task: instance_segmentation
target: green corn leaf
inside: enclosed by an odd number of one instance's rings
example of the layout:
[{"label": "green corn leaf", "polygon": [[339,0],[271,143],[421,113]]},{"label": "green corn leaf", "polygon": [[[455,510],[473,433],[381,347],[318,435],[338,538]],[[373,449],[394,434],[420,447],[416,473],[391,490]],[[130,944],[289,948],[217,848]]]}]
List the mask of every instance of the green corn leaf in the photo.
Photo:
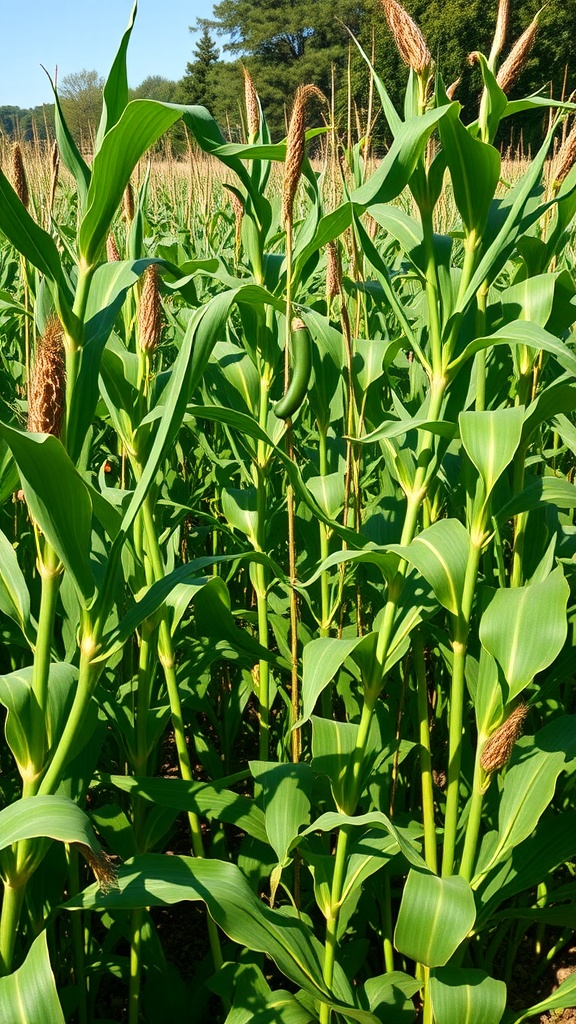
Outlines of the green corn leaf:
[{"label": "green corn leaf", "polygon": [[59,439],[51,435],[29,433],[0,424],[0,434],[11,449],[20,472],[23,489],[32,516],[70,574],[84,603],[88,604],[94,595],[95,585],[90,564],[92,505],[89,493]]},{"label": "green corn leaf", "polygon": [[132,101],[125,106],[119,118],[102,139],[93,162],[92,173],[86,203],[86,209],[80,225],[78,240],[80,257],[89,268],[98,262],[100,252],[106,238],[113,218],[135,165],[148,148],[180,118],[182,108],[144,99]]},{"label": "green corn leaf", "polygon": [[10,975],[0,978],[0,1004],[4,1021],[14,1024],[65,1024],[65,1018],[59,1000],[54,976],[50,962],[47,943],[47,934],[45,929],[33,942],[21,967]]},{"label": "green corn leaf", "polygon": [[414,1019],[414,1006],[412,998],[420,988],[420,981],[400,971],[393,971],[379,976],[370,978],[363,987],[363,991],[366,995],[371,1010],[376,1013],[379,1019],[389,1024],[410,1024]]},{"label": "green corn leaf", "polygon": [[[38,713],[35,696],[32,687],[33,667],[29,666],[4,675],[0,675],[0,702],[7,710],[5,728],[6,740],[15,758],[22,777],[27,778],[36,774],[34,751],[32,743],[36,729],[35,718]],[[59,741],[71,704],[78,672],[74,666],[64,663],[50,664],[46,724],[46,736],[48,749]]]},{"label": "green corn leaf", "polygon": [[53,92],[54,100],[55,133],[59,151],[63,163],[75,180],[78,194],[78,206],[80,217],[84,214],[91,176],[91,170],[82,157],[66,123],[59,98],[54,83],[50,77],[50,82]]},{"label": "green corn leaf", "polygon": [[431,586],[439,603],[455,616],[460,614],[466,569],[470,544],[469,535],[464,526],[456,519],[441,519],[419,534],[408,546],[390,545],[389,550],[394,552],[414,565]]},{"label": "green corn leaf", "polygon": [[540,351],[548,352],[555,356],[559,364],[573,376],[576,375],[576,357],[569,347],[537,324],[520,320],[508,324],[500,328],[490,337],[478,338],[468,344],[460,355],[449,365],[448,372],[453,376],[473,354],[481,350],[496,345],[507,344],[511,346],[520,345],[525,345]]},{"label": "green corn leaf", "polygon": [[562,477],[545,476],[536,478],[501,508],[496,514],[497,521],[502,524],[518,514],[537,509],[544,504],[551,504],[563,509],[576,508],[576,486]]},{"label": "green corn leaf", "polygon": [[92,423],[99,397],[98,382],[103,351],[129,289],[137,282],[144,271],[155,260],[144,259],[133,262],[122,261],[105,264],[98,268],[92,276],[84,320],[84,342],[79,358],[79,369],[67,422],[67,447],[73,462],[78,459],[87,433]]},{"label": "green corn leaf", "polygon": [[30,617],[30,597],[25,578],[19,565],[15,549],[1,530],[0,533],[0,610],[11,618],[18,624],[29,643],[33,646],[35,641],[35,630],[32,625]]},{"label": "green corn leaf", "polygon": [[500,1024],[506,1005],[506,983],[492,978],[482,970],[439,967],[432,972],[429,985],[430,996],[436,1024]]},{"label": "green corn leaf", "polygon": [[391,146],[374,174],[362,185],[352,193],[351,200],[356,206],[366,208],[375,203],[387,203],[400,194],[408,183],[418,163],[424,152],[429,139],[436,126],[445,118],[457,118],[459,104],[453,103],[448,105],[431,110],[420,116],[414,117],[398,126]]},{"label": "green corn leaf", "polygon": [[518,695],[532,680],[536,674],[549,666],[561,651],[567,636],[566,608],[569,595],[569,587],[560,565],[544,581],[521,587],[495,591],[482,617],[480,625],[480,639],[484,648],[500,663],[508,688],[508,702]]},{"label": "green corn leaf", "polygon": [[397,950],[420,963],[433,967],[444,966],[473,927],[476,915],[474,896],[469,884],[460,876],[444,878],[426,872],[411,870],[405,885],[394,935],[394,943]]},{"label": "green corn leaf", "polygon": [[386,832],[393,838],[408,861],[417,869],[414,873],[427,872],[427,868],[414,841],[413,830],[402,827],[395,826],[387,816],[380,812],[373,812],[352,816],[345,813],[331,812],[326,812],[319,817],[306,829],[300,834],[304,836],[318,831],[323,832],[331,832],[344,826],[366,829],[373,829]]},{"label": "green corn leaf", "polygon": [[520,443],[524,419],[524,406],[487,411],[463,412],[459,414],[459,424],[462,443],[470,459],[480,474],[483,482],[486,498],[490,495],[494,486],[506,467],[510,464]]},{"label": "green corn leaf", "polygon": [[306,764],[273,764],[268,762],[250,761],[249,765],[252,775],[261,791],[268,840],[275,852],[279,863],[284,868],[290,861],[289,850],[303,825],[308,825],[310,818],[311,797],[314,778],[311,767]]},{"label": "green corn leaf", "polygon": [[128,102],[128,83],[126,61],[127,50],[137,11],[137,2],[135,2],[132,10],[127,28],[123,36],[117,53],[103,90],[103,108],[95,144],[95,151],[97,152],[106,133],[116,124]]},{"label": "green corn leaf", "polygon": [[100,854],[101,849],[88,818],[78,805],[66,797],[55,795],[38,795],[18,800],[0,811],[0,851],[14,843],[26,839],[45,837],[67,843],[78,843],[89,848],[96,855]]},{"label": "green corn leaf", "polygon": [[313,640],[305,646],[303,653],[302,682],[302,698],[303,710],[299,725],[309,720],[314,710],[317,700],[323,691],[333,679],[344,663],[361,641],[361,636],[348,639],[320,638]]},{"label": "green corn leaf", "polygon": [[373,1013],[355,1008],[352,990],[341,971],[335,973],[335,994],[329,992],[324,984],[321,957],[322,949],[301,920],[267,908],[250,888],[241,871],[233,864],[207,859],[159,855],[142,855],[120,868],[118,875],[118,890],[101,895],[93,885],[65,905],[68,910],[87,908],[132,909],[139,907],[172,904],[184,899],[205,901],[211,916],[227,935],[241,945],[270,956],[287,978],[322,1002],[326,1002],[349,1018],[362,1024],[379,1024]]},{"label": "green corn leaf", "polygon": [[251,798],[233,792],[226,787],[234,782],[236,778],[220,780],[216,783],[189,782],[181,779],[149,778],[114,775],[102,777],[108,779],[117,788],[129,793],[133,793],[156,805],[192,812],[200,816],[234,825],[259,841],[268,844],[268,836],[262,811]]},{"label": "green corn leaf", "polygon": [[443,117],[439,123],[439,128],[442,145],[450,173],[456,205],[467,233],[480,237],[482,233],[500,176],[500,155],[497,149],[487,143],[473,137],[458,117]]}]

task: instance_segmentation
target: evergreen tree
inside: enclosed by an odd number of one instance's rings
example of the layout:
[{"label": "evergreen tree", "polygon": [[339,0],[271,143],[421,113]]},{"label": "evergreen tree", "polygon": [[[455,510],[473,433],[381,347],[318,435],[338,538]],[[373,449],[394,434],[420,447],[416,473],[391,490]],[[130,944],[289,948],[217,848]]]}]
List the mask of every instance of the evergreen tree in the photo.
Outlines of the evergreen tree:
[{"label": "evergreen tree", "polygon": [[219,51],[215,44],[209,29],[205,24],[194,51],[194,60],[187,64],[185,75],[181,82],[181,94],[185,103],[203,105],[212,111],[214,104],[215,97],[214,78],[214,69],[219,57]]}]

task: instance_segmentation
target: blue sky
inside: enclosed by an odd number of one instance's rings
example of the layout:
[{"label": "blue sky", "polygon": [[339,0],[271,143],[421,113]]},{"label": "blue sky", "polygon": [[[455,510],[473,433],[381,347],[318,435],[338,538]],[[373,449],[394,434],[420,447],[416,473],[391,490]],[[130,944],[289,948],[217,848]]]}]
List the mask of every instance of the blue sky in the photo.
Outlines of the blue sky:
[{"label": "blue sky", "polygon": [[[14,105],[26,108],[51,101],[51,90],[41,64],[53,75],[57,65],[59,79],[72,72],[96,69],[103,77],[107,74],[130,15],[132,0],[22,0],[16,1],[1,3],[3,39],[0,66],[0,105]],[[134,87],[150,74],[158,74],[170,79],[181,78],[198,37],[188,31],[198,18],[212,14],[212,0],[140,0],[128,56],[129,84]]]}]

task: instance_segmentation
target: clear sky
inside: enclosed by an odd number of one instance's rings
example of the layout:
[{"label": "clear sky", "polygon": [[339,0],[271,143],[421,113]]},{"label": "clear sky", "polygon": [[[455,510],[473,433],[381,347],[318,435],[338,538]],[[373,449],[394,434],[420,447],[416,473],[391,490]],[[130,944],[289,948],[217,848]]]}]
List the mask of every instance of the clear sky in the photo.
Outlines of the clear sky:
[{"label": "clear sky", "polygon": [[[25,108],[51,102],[51,90],[41,64],[53,75],[57,65],[59,79],[72,72],[95,69],[105,78],[131,14],[132,0],[6,0],[0,0],[2,27],[2,53],[0,59],[0,105],[13,105]],[[209,17],[212,12],[212,0],[140,0],[128,54],[129,85],[136,86],[149,75],[157,74],[169,79],[180,79],[191,56],[197,36],[188,31],[198,17]]]}]

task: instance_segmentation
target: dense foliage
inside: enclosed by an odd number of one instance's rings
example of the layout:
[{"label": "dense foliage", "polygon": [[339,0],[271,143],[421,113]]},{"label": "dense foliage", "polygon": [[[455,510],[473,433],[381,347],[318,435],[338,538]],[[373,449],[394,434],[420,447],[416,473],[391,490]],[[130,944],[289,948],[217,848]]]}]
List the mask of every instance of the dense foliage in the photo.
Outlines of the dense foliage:
[{"label": "dense foliage", "polygon": [[[0,171],[0,382],[0,695],[6,739],[0,750],[0,1009],[5,1018],[26,1022],[187,1021],[334,1023],[516,1024],[575,1004],[576,973],[554,990],[537,986],[555,954],[572,940],[576,905],[576,712],[574,695],[576,370],[572,228],[576,205],[573,134],[551,167],[547,162],[562,117],[575,106],[537,97],[508,100],[499,43],[477,58],[484,84],[478,114],[469,124],[433,67],[426,41],[395,0],[386,0],[397,44],[411,65],[402,106],[396,108],[379,73],[370,71],[393,141],[381,162],[371,160],[365,139],[343,151],[336,131],[324,129],[330,156],[318,171],[305,158],[309,104],[320,99],[313,85],[297,92],[285,141],[273,145],[251,77],[245,79],[246,144],[229,144],[206,108],[128,97],[126,56],[135,10],[106,84],[93,161],[85,163],[56,101],[57,150],[69,176],[59,181],[56,159],[47,191],[32,188],[18,147],[11,180]],[[150,196],[150,169],[137,169],[143,154],[180,121],[202,152],[215,189],[175,205]],[[494,142],[501,123],[523,108],[551,110],[553,125],[540,151],[509,180]],[[516,965],[527,955],[533,975],[517,996]]]}]

